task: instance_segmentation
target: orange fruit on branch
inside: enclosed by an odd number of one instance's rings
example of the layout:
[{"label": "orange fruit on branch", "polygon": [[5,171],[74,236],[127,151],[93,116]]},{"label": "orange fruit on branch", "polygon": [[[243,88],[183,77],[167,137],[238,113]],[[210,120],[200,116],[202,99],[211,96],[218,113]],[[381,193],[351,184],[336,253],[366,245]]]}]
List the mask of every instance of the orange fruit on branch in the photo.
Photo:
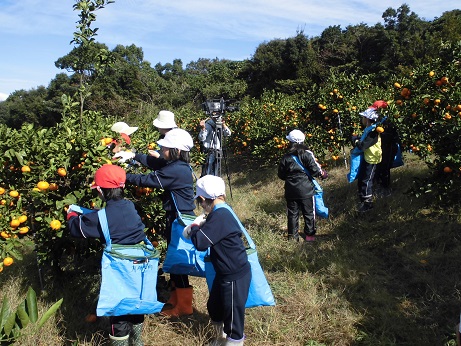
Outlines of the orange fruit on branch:
[{"label": "orange fruit on branch", "polygon": [[378,133],[383,133],[384,132],[384,128],[380,126],[378,126],[377,125],[376,130]]},{"label": "orange fruit on branch", "polygon": [[26,215],[22,215],[18,217],[19,222],[22,223],[26,222],[27,221],[27,217]]},{"label": "orange fruit on branch", "polygon": [[39,181],[37,184],[37,188],[42,191],[44,191],[48,189],[49,187],[49,183],[45,181]]},{"label": "orange fruit on branch", "polygon": [[67,175],[66,169],[62,167],[60,168],[58,168],[57,173],[59,176],[64,177]]},{"label": "orange fruit on branch", "polygon": [[443,170],[445,173],[451,173],[453,171],[451,167],[447,166],[445,166]]},{"label": "orange fruit on branch", "polygon": [[27,166],[22,166],[21,169],[22,172],[25,173],[31,172],[31,171],[30,167],[26,165]]},{"label": "orange fruit on branch", "polygon": [[61,227],[61,223],[60,221],[55,219],[50,222],[50,227],[54,230],[59,230]]},{"label": "orange fruit on branch", "polygon": [[19,192],[15,190],[11,190],[13,191],[10,191],[9,195],[14,198],[20,197],[19,196]]},{"label": "orange fruit on branch", "polygon": [[10,226],[13,228],[15,228],[19,226],[20,225],[20,221],[17,219],[12,219],[10,223]]},{"label": "orange fruit on branch", "polygon": [[4,258],[3,262],[4,266],[10,266],[14,262],[13,258],[9,257],[5,257],[7,258]]}]

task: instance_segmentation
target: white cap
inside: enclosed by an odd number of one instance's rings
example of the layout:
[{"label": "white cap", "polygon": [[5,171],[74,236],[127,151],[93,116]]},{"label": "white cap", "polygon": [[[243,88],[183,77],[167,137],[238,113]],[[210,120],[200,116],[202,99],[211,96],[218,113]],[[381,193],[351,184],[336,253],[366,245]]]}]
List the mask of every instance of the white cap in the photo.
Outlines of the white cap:
[{"label": "white cap", "polygon": [[124,122],[116,122],[118,123],[113,124],[111,128],[112,131],[125,134],[129,136],[130,135],[135,132],[138,128],[139,127],[131,127],[127,124]]},{"label": "white cap", "polygon": [[174,115],[171,111],[163,110],[158,113],[158,114],[157,118],[153,120],[153,125],[158,128],[161,129],[169,129],[176,128],[177,126],[174,119]]},{"label": "white cap", "polygon": [[299,144],[304,142],[305,138],[305,136],[303,132],[299,130],[293,130],[285,137],[291,142],[297,143]]},{"label": "white cap", "polygon": [[158,145],[169,148],[174,148],[185,151],[190,151],[193,146],[193,140],[190,134],[186,131],[178,128],[174,128],[166,133],[164,138],[157,141]]},{"label": "white cap", "polygon": [[195,198],[201,196],[207,199],[216,199],[217,197],[225,195],[225,185],[224,180],[220,177],[212,175],[205,175],[197,180],[196,187],[196,193]]},{"label": "white cap", "polygon": [[375,108],[369,108],[364,111],[358,114],[370,120],[375,121],[377,118],[378,120],[379,115]]}]

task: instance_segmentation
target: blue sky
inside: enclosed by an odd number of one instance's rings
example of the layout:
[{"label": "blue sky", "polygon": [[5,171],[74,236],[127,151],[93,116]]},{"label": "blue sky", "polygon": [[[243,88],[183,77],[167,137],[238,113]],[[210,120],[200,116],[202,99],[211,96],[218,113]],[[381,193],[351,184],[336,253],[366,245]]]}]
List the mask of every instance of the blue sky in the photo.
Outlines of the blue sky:
[{"label": "blue sky", "polygon": [[[143,49],[145,59],[153,66],[158,63],[164,64],[180,58],[184,65],[202,58],[240,60],[250,58],[259,44],[273,39],[293,37],[301,29],[309,37],[318,35],[329,25],[339,25],[344,29],[347,25],[383,23],[381,15],[389,6],[397,10],[405,1],[383,0],[321,0],[233,0],[229,1],[209,0],[114,0],[116,2],[97,12],[95,27],[99,28],[97,40],[112,49],[118,44],[127,45],[133,44]],[[53,65],[55,61],[69,52],[73,47],[70,42],[78,20],[78,12],[73,10],[74,0],[0,0],[0,45],[2,54],[0,60],[0,101],[5,99],[13,91],[22,89],[29,90],[41,85],[47,86],[57,73],[64,72]],[[461,8],[459,0],[406,0],[406,4],[421,18],[431,20],[441,16],[443,12]]]}]

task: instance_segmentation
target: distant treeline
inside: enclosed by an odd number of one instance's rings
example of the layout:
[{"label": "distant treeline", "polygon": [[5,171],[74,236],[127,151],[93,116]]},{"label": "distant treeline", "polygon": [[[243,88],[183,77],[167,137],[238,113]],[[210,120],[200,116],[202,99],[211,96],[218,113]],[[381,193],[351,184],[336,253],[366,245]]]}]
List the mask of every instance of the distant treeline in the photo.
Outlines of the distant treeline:
[{"label": "distant treeline", "polygon": [[91,73],[92,67],[98,64],[96,57],[87,59],[84,66],[75,66],[79,52],[77,47],[55,62],[56,67],[69,72],[57,74],[47,87],[42,86],[29,90],[17,90],[6,100],[0,103],[0,122],[12,128],[19,128],[24,122],[46,127],[54,125],[60,121],[62,112],[61,95],[76,95],[84,72],[91,86],[85,99],[84,108],[133,122],[155,110],[164,109],[196,111],[205,99],[220,97],[231,99],[257,98],[266,90],[273,90],[292,95],[321,84],[336,74],[372,75],[376,84],[383,85],[393,76],[406,73],[421,64],[429,64],[439,58],[441,44],[461,41],[461,10],[452,10],[431,21],[423,20],[405,4],[397,9],[389,8],[382,14],[384,24],[379,23],[371,26],[362,23],[348,26],[344,29],[338,25],[330,26],[317,37],[309,37],[302,31],[287,39],[276,39],[259,44],[251,58],[243,61],[234,61],[223,59],[200,59],[184,66],[180,59],[175,59],[172,63],[151,65],[144,57],[142,47],[117,45],[111,52],[103,43],[95,43],[92,48],[100,52],[103,48],[111,55],[112,63],[101,73]]}]

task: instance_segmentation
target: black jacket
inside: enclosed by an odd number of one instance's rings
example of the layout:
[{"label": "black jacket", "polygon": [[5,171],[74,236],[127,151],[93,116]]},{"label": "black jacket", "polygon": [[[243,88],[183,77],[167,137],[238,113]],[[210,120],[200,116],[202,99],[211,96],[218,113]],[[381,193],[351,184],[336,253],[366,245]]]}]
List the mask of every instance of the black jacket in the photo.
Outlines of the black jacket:
[{"label": "black jacket", "polygon": [[[314,186],[312,182],[304,171],[292,157],[290,152],[284,155],[279,164],[278,171],[278,177],[285,181],[285,199],[304,199],[312,197],[314,194]],[[317,162],[312,151],[306,150],[299,158],[302,164],[310,173],[313,178],[321,175],[322,171],[320,166]],[[297,156],[297,151],[292,154]]]}]

